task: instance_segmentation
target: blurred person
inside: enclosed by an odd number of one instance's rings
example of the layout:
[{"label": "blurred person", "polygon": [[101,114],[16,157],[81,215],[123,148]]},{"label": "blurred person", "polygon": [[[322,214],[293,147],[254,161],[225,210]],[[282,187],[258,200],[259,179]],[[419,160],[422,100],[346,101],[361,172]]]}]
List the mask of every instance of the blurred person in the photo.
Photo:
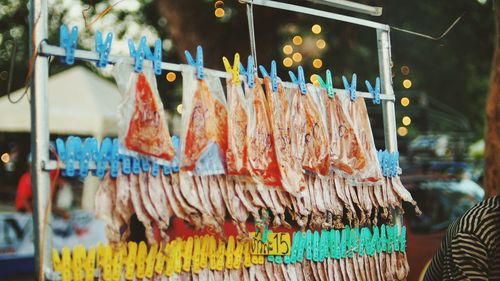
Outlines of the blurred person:
[{"label": "blurred person", "polygon": [[461,217],[456,220],[450,225],[438,251],[434,257],[425,275],[425,281],[441,280],[500,280],[500,195],[497,190],[491,197],[477,204],[471,208]]},{"label": "blurred person", "polygon": [[[31,180],[31,153],[28,157],[28,169],[20,178],[17,189],[15,201],[15,205],[16,211],[21,212],[26,212],[31,213],[33,210],[33,194]],[[58,205],[63,205],[64,197],[67,198],[69,197],[65,194],[61,200],[58,195],[58,201],[61,201],[61,204],[57,204],[58,202],[55,204],[52,204],[52,209],[53,213],[66,219],[70,219],[70,214],[68,209],[59,207],[61,206]],[[69,184],[63,178],[55,179],[56,175],[56,171],[50,171],[50,177],[51,181],[57,180],[55,188],[56,190],[52,192],[52,200],[55,194],[58,189],[58,186],[66,186]],[[72,194],[71,196],[71,202],[72,200]]]}]

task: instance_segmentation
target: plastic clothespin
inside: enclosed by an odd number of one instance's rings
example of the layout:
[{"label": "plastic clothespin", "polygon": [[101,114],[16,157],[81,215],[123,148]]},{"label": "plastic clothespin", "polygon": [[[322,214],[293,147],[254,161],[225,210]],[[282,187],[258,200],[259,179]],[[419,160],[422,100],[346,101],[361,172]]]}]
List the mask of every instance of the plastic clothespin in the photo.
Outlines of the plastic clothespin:
[{"label": "plastic clothespin", "polygon": [[316,230],[313,234],[312,247],[312,259],[314,262],[318,262],[319,260],[319,246],[320,236],[318,232]]},{"label": "plastic clothespin", "polygon": [[272,59],[270,73],[269,75],[265,68],[261,65],[259,68],[263,77],[269,77],[271,81],[272,92],[277,92],[278,90],[277,71],[276,62],[273,60]]},{"label": "plastic clothespin", "polygon": [[171,163],[171,168],[172,172],[176,173],[179,172],[179,163],[180,145],[180,139],[179,137],[174,135],[173,137],[172,135],[172,143],[176,152],[176,153]]},{"label": "plastic clothespin", "polygon": [[96,255],[96,249],[95,247],[91,247],[87,252],[87,256],[86,257],[84,266],[85,270],[84,271],[85,277],[84,281],[93,281],[94,279],[94,274]]},{"label": "plastic clothespin", "polygon": [[[125,253],[125,249],[121,246],[117,248],[119,249],[115,249],[115,252],[113,256],[112,263],[112,280],[115,281],[120,281],[121,279],[122,270]],[[74,279],[77,280],[79,279]]]},{"label": "plastic clothespin", "polygon": [[240,74],[245,75],[246,75],[247,80],[247,84],[250,89],[253,89],[255,84],[254,63],[253,57],[251,55],[249,57],[248,55],[247,66],[246,70],[245,68],[240,62]]},{"label": "plastic clothespin", "polygon": [[192,236],[188,238],[189,239],[185,242],[184,247],[182,253],[183,261],[182,270],[186,272],[189,272],[191,268],[191,265],[193,257],[193,252],[194,240]]},{"label": "plastic clothespin", "polygon": [[70,177],[75,175],[75,161],[77,161],[77,151],[82,148],[81,147],[81,139],[78,137],[71,136],[67,139],[66,144],[66,165],[65,170],[63,175],[70,176]]},{"label": "plastic clothespin", "polygon": [[239,53],[235,53],[234,58],[233,66],[231,66],[231,65],[226,57],[223,57],[223,63],[225,68],[227,72],[231,74],[232,80],[234,85],[239,85],[240,83],[240,79],[239,74],[240,76],[240,58]]},{"label": "plastic clothespin", "polygon": [[208,264],[208,254],[209,256],[208,250],[210,242],[209,237],[210,236],[206,235],[201,239],[200,258],[200,267],[203,269],[207,268]]},{"label": "plastic clothespin", "polygon": [[147,254],[147,246],[145,242],[141,241],[138,246],[137,254],[136,259],[136,279],[140,279],[144,278],[145,274],[145,265]]},{"label": "plastic clothespin", "polygon": [[225,255],[226,259],[225,263],[225,267],[229,269],[233,268],[234,259],[235,243],[233,235],[228,238],[227,247],[225,251]]},{"label": "plastic clothespin", "polygon": [[350,85],[345,75],[344,77],[343,75],[342,78],[345,90],[349,93],[351,99],[353,102],[356,98],[357,77],[356,73],[355,72],[352,76],[352,80]]},{"label": "plastic clothespin", "polygon": [[212,236],[209,236],[208,253],[209,265],[209,269],[211,270],[215,270],[217,266],[216,261],[217,263],[217,243],[216,239]]},{"label": "plastic clothespin", "polygon": [[380,78],[378,77],[377,76],[375,84],[375,88],[373,88],[369,81],[365,80],[365,83],[368,90],[373,96],[373,101],[372,99],[373,104],[380,104],[380,95],[381,91]]},{"label": "plastic clothespin", "polygon": [[302,66],[299,66],[298,69],[298,77],[296,77],[294,73],[291,71],[289,71],[289,74],[291,79],[293,83],[298,85],[301,92],[304,96],[307,92],[307,88],[306,88],[304,72]]},{"label": "plastic clothespin", "polygon": [[194,239],[193,251],[192,258],[192,272],[198,274],[200,270],[201,247],[202,239],[202,238],[198,236],[195,236]]},{"label": "plastic clothespin", "polygon": [[153,275],[154,271],[154,268],[156,260],[158,249],[158,245],[156,244],[154,244],[150,249],[147,256],[146,260],[145,275],[146,278],[151,279]]},{"label": "plastic clothespin", "polygon": [[160,242],[156,256],[155,260],[154,271],[157,275],[159,275],[163,274],[164,270],[165,262],[165,256],[163,252],[163,246],[161,242]]},{"label": "plastic clothespin", "polygon": [[100,147],[99,154],[98,158],[96,162],[96,166],[95,175],[100,178],[103,178],[105,173],[106,165],[109,160],[109,158],[111,154],[113,144],[112,143],[111,139],[107,138],[105,138],[102,142]]},{"label": "plastic clothespin", "polygon": [[100,68],[105,67],[106,67],[108,63],[108,59],[111,49],[113,34],[109,32],[106,37],[106,39],[103,43],[102,33],[98,31],[96,32],[95,41],[95,47],[96,51],[99,55],[98,54],[99,58],[97,62],[96,61],[96,66]]},{"label": "plastic clothespin", "polygon": [[396,177],[398,175],[399,163],[399,153],[400,152],[396,151],[390,154],[392,155],[391,159],[392,163],[391,170],[391,175],[392,177]]},{"label": "plastic clothespin", "polygon": [[66,160],[66,145],[63,139],[59,138],[57,138],[55,144],[56,142],[56,149],[60,162],[61,160],[64,164]]},{"label": "plastic clothespin", "polygon": [[314,236],[312,232],[309,229],[306,233],[306,240],[305,238],[306,246],[306,259],[310,261],[311,259],[312,261],[313,253],[313,248],[312,250]]},{"label": "plastic clothespin", "polygon": [[112,249],[110,245],[106,245],[105,247],[104,245],[104,251],[102,265],[103,263],[103,279],[106,281],[111,281],[112,279],[112,258],[113,254]]},{"label": "plastic clothespin", "polygon": [[216,270],[221,271],[224,269],[225,254],[226,248],[224,241],[220,240],[219,239],[217,253]]},{"label": "plastic clothespin", "polygon": [[248,268],[252,265],[251,258],[251,241],[247,241],[243,246],[243,253],[244,257],[243,262],[244,267]]},{"label": "plastic clothespin", "polygon": [[110,173],[111,177],[115,178],[118,176],[119,162],[119,155],[118,150],[119,152],[119,143],[117,138],[114,138],[112,142],[112,147],[111,151],[109,155],[110,167]]},{"label": "plastic clothespin", "polygon": [[323,262],[326,257],[327,259],[329,255],[328,250],[329,252],[328,244],[329,234],[330,232],[326,230],[322,230],[321,233],[319,243],[319,256],[318,260],[319,262]]},{"label": "plastic clothespin", "polygon": [[132,173],[136,175],[138,175],[140,173],[141,169],[141,161],[138,157],[134,156],[136,157],[131,157],[132,161]]},{"label": "plastic clothespin", "polygon": [[130,241],[132,242],[128,242],[128,253],[126,261],[125,270],[125,276],[126,280],[132,280],[134,277],[137,252],[138,246],[137,248],[137,244],[138,243]]},{"label": "plastic clothespin", "polygon": [[70,65],[74,64],[75,58],[74,59],[75,51],[77,45],[78,33],[78,29],[75,25],[71,30],[71,34],[69,31],[67,26],[63,24],[63,25],[60,26],[60,47],[65,49],[65,52],[66,56],[61,58],[61,61],[66,64]]},{"label": "plastic clothespin", "polygon": [[141,163],[142,171],[147,173],[148,172],[150,171],[150,164],[149,160],[145,158],[141,158]]},{"label": "plastic clothespin", "polygon": [[405,252],[406,250],[407,245],[406,238],[406,226],[402,226],[400,235],[399,236],[399,245],[400,243],[399,250],[401,252]]},{"label": "plastic clothespin", "polygon": [[80,160],[80,171],[79,173],[80,177],[86,177],[88,174],[90,161],[92,161],[96,159],[94,158],[97,153],[97,141],[93,138],[86,138],[83,145],[82,152],[82,156]]},{"label": "plastic clothespin", "polygon": [[243,253],[243,245],[240,241],[236,241],[236,246],[234,251],[233,268],[234,269],[240,269],[242,261]]},{"label": "plastic clothespin", "polygon": [[319,74],[318,76],[317,74],[317,78],[321,86],[322,87],[326,89],[329,97],[332,98],[334,97],[334,92],[332,75],[330,69],[326,70],[326,83]]},{"label": "plastic clothespin", "polygon": [[61,273],[63,268],[62,265],[61,259],[57,250],[56,249],[52,249],[52,261],[53,269],[55,272],[59,272]]},{"label": "plastic clothespin", "polygon": [[159,172],[159,164],[158,164],[154,162],[153,161],[151,168],[151,175],[154,177],[158,176]]},{"label": "plastic clothespin", "polygon": [[380,236],[379,240],[380,246],[380,251],[386,252],[387,250],[387,237],[386,226],[387,225],[383,224],[380,229]]},{"label": "plastic clothespin", "polygon": [[359,233],[359,229],[358,227],[354,227],[350,232],[349,237],[347,249],[348,253],[347,257],[351,258],[355,255],[353,254],[358,251],[359,247],[358,248]]},{"label": "plastic clothespin", "polygon": [[[83,146],[82,141],[80,137],[73,137],[72,145],[73,149],[74,157],[75,162],[77,162],[80,164],[82,162],[83,154]],[[79,168],[78,171],[74,171],[73,175],[78,174],[79,176]]]},{"label": "plastic clothespin", "polygon": [[151,52],[147,46],[146,37],[142,35],[136,50],[134,43],[132,39],[129,39],[128,43],[130,56],[134,58],[134,71],[137,73],[141,73],[143,69],[143,62],[146,58],[147,51]]},{"label": "plastic clothespin", "polygon": [[178,243],[176,243],[176,247],[174,249],[174,258],[173,256],[174,262],[174,272],[178,274],[180,274],[182,270],[182,250],[184,247],[185,243],[186,242],[179,238],[178,239]]},{"label": "plastic clothespin", "polygon": [[298,263],[299,261],[301,264],[304,258],[304,252],[306,251],[307,243],[307,234],[302,232],[301,233],[300,243],[299,245],[297,259]]},{"label": "plastic clothespin", "polygon": [[121,154],[120,153],[120,157],[119,157],[122,164],[121,167],[122,173],[125,175],[129,175],[131,172],[131,160],[130,156]]},{"label": "plastic clothespin", "polygon": [[204,77],[203,60],[203,50],[201,46],[197,46],[196,61],[194,61],[194,60],[190,53],[186,49],[185,54],[188,64],[192,65],[192,66],[196,67],[196,71],[197,79],[201,81]]},{"label": "plastic clothespin", "polygon": [[341,258],[345,258],[347,254],[348,246],[348,244],[350,240],[350,235],[351,231],[349,227],[347,226],[342,230],[341,234],[340,243],[340,256]]},{"label": "plastic clothespin", "polygon": [[82,272],[84,260],[85,256],[86,256],[85,249],[82,245],[77,245],[73,248],[72,265],[73,279],[76,280],[82,280],[83,278]]},{"label": "plastic clothespin", "polygon": [[376,225],[372,227],[373,234],[371,240],[371,242],[373,246],[374,254],[376,250],[377,253],[380,253],[381,249],[381,244],[380,246],[379,240],[380,234],[378,226],[377,227]]},{"label": "plastic clothespin", "polygon": [[366,232],[367,228],[366,227],[362,227],[360,231],[358,247],[359,247],[357,252],[358,252],[359,255],[362,256],[365,254],[366,246]]},{"label": "plastic clothespin", "polygon": [[394,251],[399,252],[400,250],[400,235],[398,226],[397,225],[393,227],[393,245]]},{"label": "plastic clothespin", "polygon": [[162,171],[165,176],[167,176],[171,174],[170,162],[168,165],[162,165]]},{"label": "plastic clothespin", "polygon": [[71,255],[70,251],[68,247],[63,247],[61,255],[61,263],[62,267],[61,278],[62,281],[70,281],[71,279],[71,263],[72,265],[71,259]]},{"label": "plastic clothespin", "polygon": [[172,241],[166,246],[164,251],[166,256],[166,266],[165,275],[168,277],[172,276],[172,275],[174,271],[175,253],[174,251],[176,247],[177,241],[178,240],[173,240],[175,241]]},{"label": "plastic clothespin", "polygon": [[157,75],[161,75],[162,69],[161,70],[162,56],[162,43],[161,39],[157,39],[154,46],[154,50],[151,54],[151,52],[148,46],[146,46],[146,52],[147,58],[153,62],[153,66],[154,72]]}]

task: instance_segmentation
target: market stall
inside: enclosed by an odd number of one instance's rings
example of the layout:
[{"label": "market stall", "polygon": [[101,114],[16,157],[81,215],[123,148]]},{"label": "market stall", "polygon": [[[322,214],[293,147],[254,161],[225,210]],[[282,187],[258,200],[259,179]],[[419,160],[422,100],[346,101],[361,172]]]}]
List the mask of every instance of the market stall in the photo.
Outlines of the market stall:
[{"label": "market stall", "polygon": [[[391,81],[389,27],[383,24],[280,2],[254,0],[247,3],[253,55],[242,61],[238,53],[232,61],[223,57],[225,72],[203,68],[203,47],[197,47],[194,57],[186,50],[187,65],[162,62],[160,40],[151,51],[144,37],[137,45],[130,40],[130,57],[109,55],[112,35],[96,34],[96,51],[77,50],[78,29],[61,26],[61,42],[58,47],[45,42],[46,8],[44,2],[34,1],[33,14],[42,13],[35,26],[35,41],[39,54],[35,67],[32,106],[35,160],[36,211],[35,216],[37,270],[41,278],[69,280],[122,280],[163,279],[240,280],[405,280],[409,270],[406,259],[406,231],[400,220],[403,200],[417,206],[400,181],[394,111],[394,95]],[[260,5],[338,20],[376,29],[379,53],[380,79],[365,82],[369,92],[357,91],[357,76],[342,77],[343,87],[335,88],[330,70],[315,84],[306,84],[302,67],[290,73],[290,83],[283,77],[277,77],[276,64],[257,67],[252,21],[253,5]],[[120,92],[118,138],[103,139],[70,137],[56,141],[58,161],[49,161],[47,155],[47,106],[46,102],[47,56],[60,56],[67,65],[78,59],[97,62],[98,67],[113,64],[113,74]],[[96,215],[106,223],[105,230],[109,244],[87,249],[81,247],[52,251],[47,213],[49,185],[46,171],[57,169],[69,176],[94,176],[102,179],[95,198]],[[163,70],[180,71],[183,77],[183,110],[180,136],[170,136],[155,79]],[[365,99],[383,106],[386,149],[377,151],[373,139]],[[133,217],[142,225],[140,241],[131,241],[132,234],[138,231],[133,225]]]}]

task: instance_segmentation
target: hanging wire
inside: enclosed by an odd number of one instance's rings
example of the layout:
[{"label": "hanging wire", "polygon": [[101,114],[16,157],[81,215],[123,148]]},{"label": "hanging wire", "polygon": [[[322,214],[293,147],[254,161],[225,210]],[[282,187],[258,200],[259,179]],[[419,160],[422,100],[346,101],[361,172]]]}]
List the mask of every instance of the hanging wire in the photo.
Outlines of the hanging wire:
[{"label": "hanging wire", "polygon": [[13,103],[13,104],[17,103],[23,98],[24,94],[19,98],[15,101],[11,96],[11,90],[12,82],[14,71],[15,60],[17,52],[17,43],[15,39],[14,38],[9,42],[12,42],[12,47],[10,57],[10,63],[8,76],[7,89],[7,95],[9,102]]},{"label": "hanging wire", "polygon": [[95,9],[95,5],[92,0],[90,0],[87,8],[83,9],[82,12],[82,16],[84,20],[85,26],[86,28],[90,28],[93,24],[99,20],[112,10],[115,6],[124,1],[125,0],[119,0],[114,3],[110,5],[104,10],[100,13],[89,23],[86,21],[88,21],[86,13],[92,9]]},{"label": "hanging wire", "polygon": [[246,4],[247,13],[248,25],[249,29],[250,45],[251,52],[254,62],[254,67],[256,70],[258,66],[257,59],[256,47],[255,32],[254,22],[253,9],[253,0],[251,0],[250,3]]},{"label": "hanging wire", "polygon": [[405,29],[400,28],[392,26],[390,26],[392,30],[393,29],[402,32],[410,34],[432,40],[438,41],[446,36],[451,30],[461,19],[466,13],[467,12],[464,12],[439,36],[437,37],[435,37],[428,35],[412,31]]}]

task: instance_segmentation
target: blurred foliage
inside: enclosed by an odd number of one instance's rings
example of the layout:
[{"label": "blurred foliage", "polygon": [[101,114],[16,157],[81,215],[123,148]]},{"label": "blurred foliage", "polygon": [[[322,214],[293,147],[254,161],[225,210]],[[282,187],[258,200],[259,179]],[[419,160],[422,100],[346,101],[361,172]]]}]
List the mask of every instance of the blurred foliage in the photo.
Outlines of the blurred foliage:
[{"label": "blurred foliage", "polygon": [[[384,6],[383,16],[379,18],[347,13],[438,37],[458,16],[465,12],[464,17],[446,37],[438,42],[395,31],[391,32],[393,62],[394,86],[397,95],[402,96],[406,91],[401,84],[404,79],[412,80],[411,90],[424,92],[429,96],[464,114],[470,120],[472,133],[476,136],[482,136],[484,124],[484,105],[487,92],[493,45],[494,25],[491,4],[482,5],[472,0],[439,1],[382,0],[365,2]],[[123,0],[136,2],[140,5],[134,9],[119,4],[90,28],[81,33],[79,43],[83,48],[93,49],[93,35],[96,30],[115,32],[114,44],[132,37],[136,43],[141,35],[147,35],[150,44],[158,37],[164,39],[164,58],[170,62],[184,62],[183,49],[195,50],[194,42],[198,41],[205,46],[205,54],[208,66],[222,69],[219,53],[231,57],[237,49],[245,59],[249,52],[248,29],[244,6],[233,0],[224,1],[225,16],[219,19],[214,16],[215,1],[207,0]],[[254,7],[259,64],[269,66],[271,59],[277,59],[280,76],[289,81],[287,68],[281,63],[286,56],[281,49],[287,44],[294,46],[294,52],[300,52],[307,77],[314,73],[324,74],[326,68],[333,69],[335,86],[341,87],[340,75],[350,76],[354,72],[358,74],[359,89],[364,90],[364,80],[374,81],[378,71],[378,66],[375,30],[334,21],[260,7]],[[29,58],[28,45],[28,9],[25,1],[9,0],[0,0],[0,90],[0,95],[5,95],[7,82],[4,71],[8,71],[11,45],[10,41],[15,40],[18,45],[12,90],[23,87]],[[58,44],[58,28],[61,23],[72,23],[84,27],[81,11],[89,1],[50,0],[49,24],[50,32],[49,43]],[[169,83],[161,76],[158,80],[159,89],[166,107],[172,111],[181,101],[181,75],[177,75],[176,83]],[[95,8],[86,17],[94,18],[114,1],[93,1]],[[51,75],[66,68],[55,60],[51,64]],[[323,64],[320,69],[313,68],[312,61],[317,58],[322,59]],[[322,27],[321,34],[314,34],[310,29],[314,23]],[[299,34],[303,39],[302,45],[293,45],[292,38]],[[316,48],[315,42],[319,39],[324,39],[327,46],[323,49]],[[402,75],[401,66],[409,66],[409,75]],[[180,10],[165,9],[177,5],[190,7]],[[288,2],[312,5],[304,1],[289,0]],[[299,63],[294,63],[291,69],[295,69]],[[120,53],[126,53],[128,49],[121,49]],[[192,24],[193,28],[187,29],[186,25]]]}]

